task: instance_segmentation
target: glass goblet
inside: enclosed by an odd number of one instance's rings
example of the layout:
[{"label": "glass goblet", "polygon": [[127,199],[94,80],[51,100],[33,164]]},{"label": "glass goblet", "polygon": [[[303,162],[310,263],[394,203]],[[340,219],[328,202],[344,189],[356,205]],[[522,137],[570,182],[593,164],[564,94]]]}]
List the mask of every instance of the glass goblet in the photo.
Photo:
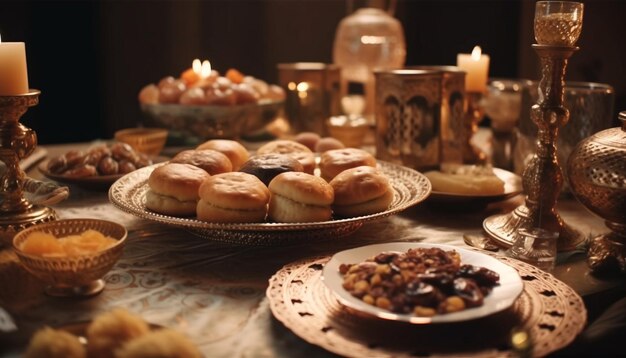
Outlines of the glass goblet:
[{"label": "glass goblet", "polygon": [[513,166],[512,157],[514,142],[514,131],[519,122],[521,110],[522,94],[523,87],[527,81],[521,80],[493,79],[488,82],[487,94],[484,98],[483,103],[485,113],[491,120],[491,125],[493,132],[493,154],[492,161],[494,166],[507,170],[511,170]]},{"label": "glass goblet", "polygon": [[538,1],[535,8],[534,29],[535,38],[538,44],[542,45],[559,46],[574,46],[581,33],[583,17],[583,4],[578,2],[556,1]]}]

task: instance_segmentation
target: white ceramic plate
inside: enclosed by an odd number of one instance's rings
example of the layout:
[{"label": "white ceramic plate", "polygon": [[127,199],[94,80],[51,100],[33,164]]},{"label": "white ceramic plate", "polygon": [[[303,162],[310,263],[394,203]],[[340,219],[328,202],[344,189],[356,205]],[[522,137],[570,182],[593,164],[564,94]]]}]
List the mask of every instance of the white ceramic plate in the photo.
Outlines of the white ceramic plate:
[{"label": "white ceramic plate", "polygon": [[[326,286],[335,293],[341,303],[350,308],[369,315],[383,319],[407,322],[417,324],[446,323],[470,320],[490,315],[510,307],[516,300],[523,290],[523,283],[517,271],[511,267],[493,257],[474,251],[447,245],[398,242],[365,246],[347,250],[336,253],[324,267],[322,277]],[[484,267],[497,272],[500,276],[500,284],[494,287],[491,293],[485,297],[483,305],[475,308],[469,308],[459,312],[444,314],[438,314],[432,317],[420,317],[413,315],[396,313],[370,305],[355,297],[342,287],[343,279],[338,267],[342,264],[356,264],[383,252],[406,252],[409,248],[427,248],[436,247],[445,250],[455,250],[461,254],[461,263]]]}]

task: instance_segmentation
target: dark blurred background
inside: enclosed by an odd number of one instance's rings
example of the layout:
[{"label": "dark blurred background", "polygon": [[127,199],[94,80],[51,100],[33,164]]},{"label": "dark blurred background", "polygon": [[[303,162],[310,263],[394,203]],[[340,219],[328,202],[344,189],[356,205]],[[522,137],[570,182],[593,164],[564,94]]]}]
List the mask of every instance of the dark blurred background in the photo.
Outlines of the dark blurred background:
[{"label": "dark blurred background", "polygon": [[[111,138],[115,130],[136,125],[142,118],[136,95],[142,87],[167,75],[178,76],[195,58],[210,59],[214,68],[223,72],[232,67],[273,83],[277,81],[276,63],[306,61],[331,62],[334,33],[339,22],[347,13],[347,2],[326,0],[178,1],[0,1],[0,32],[3,41],[26,41],[30,88],[41,89],[40,104],[27,112],[22,122],[37,131],[40,143],[86,141],[98,138]],[[407,44],[407,65],[434,65],[455,64],[457,53],[469,53],[476,44],[491,56],[490,76],[539,79],[536,56],[529,46],[534,42],[532,26],[535,1],[512,0],[504,1],[398,0],[396,16],[403,23]],[[626,47],[622,41],[626,32],[623,21],[626,10],[626,1],[585,1],[583,32],[578,44],[582,49],[571,58],[566,79],[607,83],[616,90],[616,112],[626,109]]]}]

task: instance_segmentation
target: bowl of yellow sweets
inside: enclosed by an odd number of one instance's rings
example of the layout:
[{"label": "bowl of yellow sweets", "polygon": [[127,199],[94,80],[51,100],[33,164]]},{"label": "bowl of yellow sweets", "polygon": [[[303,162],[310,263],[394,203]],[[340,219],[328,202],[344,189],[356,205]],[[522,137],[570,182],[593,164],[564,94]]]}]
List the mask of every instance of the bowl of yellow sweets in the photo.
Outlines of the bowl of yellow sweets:
[{"label": "bowl of yellow sweets", "polygon": [[97,294],[104,289],[105,284],[102,278],[113,266],[122,254],[127,236],[127,230],[120,224],[108,221],[96,219],[66,219],[41,224],[33,226],[18,233],[13,240],[13,248],[25,269],[47,284],[45,291],[49,295],[58,297],[89,296]]}]

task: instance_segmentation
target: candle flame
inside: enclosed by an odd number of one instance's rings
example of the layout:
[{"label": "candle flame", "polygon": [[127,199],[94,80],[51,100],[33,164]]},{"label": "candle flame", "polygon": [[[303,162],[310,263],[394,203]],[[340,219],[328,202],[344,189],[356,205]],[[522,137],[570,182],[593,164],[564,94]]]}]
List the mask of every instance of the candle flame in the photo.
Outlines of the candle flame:
[{"label": "candle flame", "polygon": [[192,66],[193,72],[200,76],[201,72],[201,62],[199,59],[195,59],[194,61],[193,59]]},{"label": "candle flame", "polygon": [[481,56],[481,49],[479,46],[475,46],[472,51],[471,55],[471,59],[474,61],[479,61]]},{"label": "candle flame", "polygon": [[202,78],[206,78],[210,76],[211,72],[211,65],[209,61],[208,60],[204,60],[202,63],[201,68],[200,75]]},{"label": "candle flame", "polygon": [[309,90],[309,84],[306,82],[301,82],[297,84],[296,89],[300,92],[305,92]]}]

